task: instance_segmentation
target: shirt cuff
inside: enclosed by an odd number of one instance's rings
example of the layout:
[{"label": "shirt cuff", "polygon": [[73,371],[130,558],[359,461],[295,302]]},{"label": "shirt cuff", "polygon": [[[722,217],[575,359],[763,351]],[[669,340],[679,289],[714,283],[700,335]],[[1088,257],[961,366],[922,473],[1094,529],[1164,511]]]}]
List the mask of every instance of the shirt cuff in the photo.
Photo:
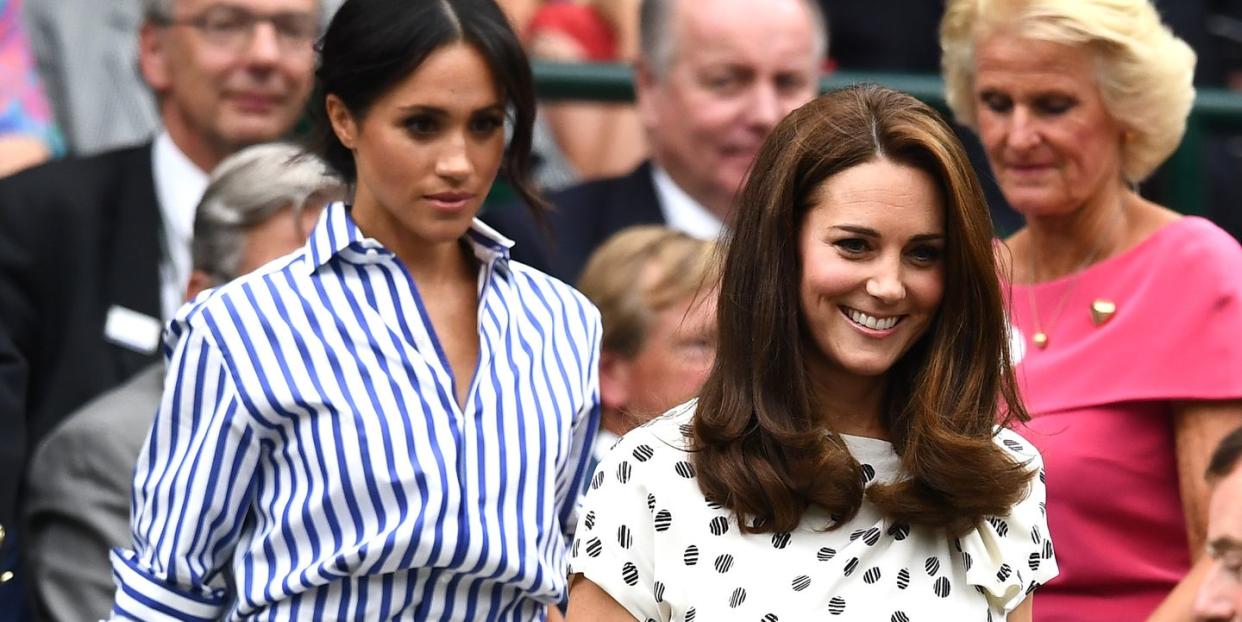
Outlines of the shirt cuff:
[{"label": "shirt cuff", "polygon": [[211,622],[220,618],[226,606],[224,590],[211,590],[209,596],[187,591],[163,578],[154,575],[142,566],[133,551],[114,548],[111,553],[113,574],[118,587],[112,613],[113,620],[175,620],[191,622]]}]

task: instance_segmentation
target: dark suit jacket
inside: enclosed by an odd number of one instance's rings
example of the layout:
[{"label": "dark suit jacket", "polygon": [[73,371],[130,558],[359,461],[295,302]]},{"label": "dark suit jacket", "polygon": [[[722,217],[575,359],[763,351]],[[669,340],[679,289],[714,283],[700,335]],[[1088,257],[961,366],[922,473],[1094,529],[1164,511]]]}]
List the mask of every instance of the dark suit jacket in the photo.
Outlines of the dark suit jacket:
[{"label": "dark suit jacket", "polygon": [[591,253],[611,235],[626,227],[642,224],[664,224],[665,220],[653,182],[650,162],[645,162],[628,175],[584,183],[550,195],[548,199],[555,209],[547,218],[551,236],[539,226],[524,205],[516,203],[497,206],[483,215],[482,220],[516,242],[511,257],[571,284],[575,282]]},{"label": "dark suit jacket", "polygon": [[[64,417],[91,398],[120,383],[159,357],[130,350],[103,339],[107,310],[115,304],[159,319],[160,315],[161,220],[153,181],[151,144],[46,164],[0,180],[0,438],[0,524],[9,534],[0,547],[0,565],[12,557],[20,486],[27,458],[42,437]],[[5,602],[0,585],[0,604]]]}]

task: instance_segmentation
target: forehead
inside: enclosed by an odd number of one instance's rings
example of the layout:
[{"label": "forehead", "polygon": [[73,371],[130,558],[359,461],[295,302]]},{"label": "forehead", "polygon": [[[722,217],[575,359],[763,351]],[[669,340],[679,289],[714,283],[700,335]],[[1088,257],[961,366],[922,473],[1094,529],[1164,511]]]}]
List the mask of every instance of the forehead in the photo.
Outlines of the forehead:
[{"label": "forehead", "polygon": [[1089,49],[1050,42],[1010,36],[1002,32],[978,41],[975,50],[976,88],[1003,86],[1015,88],[1053,88],[1083,90],[1095,90],[1096,66],[1095,57]]},{"label": "forehead", "polygon": [[882,234],[886,232],[919,234],[942,232],[944,227],[944,211],[939,189],[931,175],[921,169],[880,158],[853,166],[831,176],[819,184],[812,196],[812,208],[808,215],[826,226],[849,224],[879,228]]},{"label": "forehead", "polygon": [[457,42],[439,48],[433,51],[408,75],[399,82],[383,97],[400,106],[422,106],[440,108],[447,110],[473,110],[500,104],[500,95],[491,70],[484,56],[473,46]]},{"label": "forehead", "polygon": [[182,14],[194,14],[215,6],[221,6],[241,8],[256,13],[264,14],[290,12],[314,13],[318,11],[321,0],[174,0],[171,4],[176,12]]},{"label": "forehead", "polygon": [[711,59],[762,64],[806,64],[813,70],[815,63],[815,30],[805,0],[682,0],[674,4],[675,35],[674,50],[678,60],[701,61]]}]

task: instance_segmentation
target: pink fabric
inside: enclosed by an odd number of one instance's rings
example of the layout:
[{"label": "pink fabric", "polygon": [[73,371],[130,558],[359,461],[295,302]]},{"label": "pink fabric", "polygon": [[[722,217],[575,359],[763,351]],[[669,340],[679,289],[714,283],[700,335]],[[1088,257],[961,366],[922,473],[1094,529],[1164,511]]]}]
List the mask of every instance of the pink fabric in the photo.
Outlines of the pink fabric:
[{"label": "pink fabric", "polygon": [[[1061,574],[1037,592],[1035,622],[1144,620],[1190,567],[1174,451],[1171,401],[1242,398],[1242,246],[1206,219],[1187,217],[1165,226],[1135,248],[1090,267],[1082,274],[1032,286],[1011,286],[1010,314],[1025,352],[1015,369],[1032,419],[1020,433],[1036,445],[1044,457],[1048,490],[1047,513]],[[1112,300],[1118,308],[1112,318],[1098,327],[1092,322],[1090,308],[1096,299]],[[1043,351],[1032,344],[1031,294],[1050,342]],[[1064,295],[1069,295],[1058,318],[1053,318]]]}]

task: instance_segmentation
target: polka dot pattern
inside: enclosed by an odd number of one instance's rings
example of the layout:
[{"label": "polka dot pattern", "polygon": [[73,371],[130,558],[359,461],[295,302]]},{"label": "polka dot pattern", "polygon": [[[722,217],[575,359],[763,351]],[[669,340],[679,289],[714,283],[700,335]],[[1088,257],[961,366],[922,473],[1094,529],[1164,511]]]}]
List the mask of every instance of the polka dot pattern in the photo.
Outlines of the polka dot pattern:
[{"label": "polka dot pattern", "polygon": [[[571,572],[582,572],[640,620],[691,622],[698,620],[778,620],[829,619],[905,622],[929,620],[1003,620],[1025,595],[1056,575],[1056,563],[1043,512],[1043,487],[1033,478],[1030,492],[1009,514],[982,519],[975,530],[955,539],[927,527],[885,519],[867,501],[849,521],[812,507],[796,529],[785,532],[765,531],[759,516],[739,516],[699,491],[693,453],[687,450],[679,429],[689,421],[687,412],[675,412],[643,426],[622,439],[592,475],[569,556]],[[892,481],[901,475],[900,461],[886,442],[844,436],[848,448],[856,457],[866,485]],[[1038,469],[1038,453],[1016,434],[1001,432],[996,443],[1020,461]],[[989,547],[999,547],[999,558],[988,554]]]}]

